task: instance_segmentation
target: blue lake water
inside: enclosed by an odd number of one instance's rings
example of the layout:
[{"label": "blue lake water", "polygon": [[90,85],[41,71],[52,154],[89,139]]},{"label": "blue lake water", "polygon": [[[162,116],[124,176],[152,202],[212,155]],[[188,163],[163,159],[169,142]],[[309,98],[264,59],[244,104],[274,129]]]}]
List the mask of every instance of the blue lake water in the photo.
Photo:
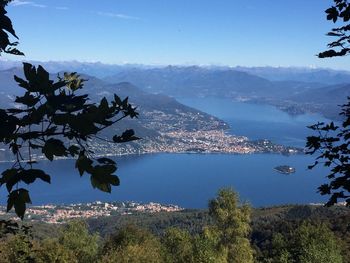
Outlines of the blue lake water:
[{"label": "blue lake water", "polygon": [[305,138],[313,132],[306,127],[321,121],[327,122],[330,121],[318,114],[307,114],[295,116],[292,116],[272,106],[266,105],[245,103],[234,101],[228,99],[206,98],[191,99],[182,98],[177,99],[182,103],[218,117],[226,121],[230,126],[232,134],[243,135],[248,137],[253,140],[262,138],[269,139],[276,143],[292,146],[305,147]]},{"label": "blue lake water", "polygon": [[[36,182],[30,189],[33,204],[86,202],[98,200],[104,201],[125,200],[131,200],[143,202],[156,202],[177,204],[187,208],[205,208],[209,199],[214,197],[218,189],[222,187],[232,187],[240,193],[241,198],[255,206],[266,206],[270,205],[321,202],[327,200],[316,193],[317,188],[325,179],[326,171],[321,168],[310,171],[306,167],[313,162],[313,157],[302,155],[286,156],[275,154],[234,155],[224,154],[153,154],[145,155],[116,157],[118,164],[118,174],[121,180],[121,186],[113,188],[112,193],[107,194],[91,188],[88,176],[80,177],[75,169],[73,160],[62,160],[54,162],[42,162],[40,166],[53,176],[51,185],[40,182]],[[297,117],[292,117],[270,106],[248,104],[217,99],[181,99],[181,102],[217,116],[228,122],[232,128],[231,132],[240,135],[245,135],[252,139],[267,138],[279,143],[296,146],[304,146],[304,138],[311,133],[304,127],[323,119],[317,115],[305,115]],[[296,168],[296,174],[285,175],[275,172],[273,167],[286,164]],[[0,164],[0,169],[4,169],[9,164]],[[3,189],[0,193],[3,197],[6,193]]]}]

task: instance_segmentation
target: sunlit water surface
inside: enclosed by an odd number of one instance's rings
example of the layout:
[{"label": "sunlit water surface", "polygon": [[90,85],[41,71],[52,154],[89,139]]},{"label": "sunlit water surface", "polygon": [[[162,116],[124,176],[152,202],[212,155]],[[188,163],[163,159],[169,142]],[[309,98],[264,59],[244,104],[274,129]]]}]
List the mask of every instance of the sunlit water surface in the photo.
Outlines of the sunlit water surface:
[{"label": "sunlit water surface", "polygon": [[[321,202],[326,200],[316,192],[319,185],[325,181],[326,170],[320,168],[310,171],[306,167],[313,162],[313,157],[303,155],[285,156],[277,154],[232,155],[228,154],[154,154],[146,155],[116,157],[121,185],[113,189],[111,194],[103,193],[91,187],[88,175],[80,178],[78,173],[74,168],[74,160],[62,160],[54,162],[43,162],[39,165],[52,175],[52,185],[38,182],[29,187],[33,204],[54,203],[71,203],[96,201],[132,200],[142,202],[156,202],[176,204],[188,208],[203,208],[207,206],[208,199],[213,198],[220,187],[232,187],[240,193],[241,198],[255,206],[261,206],[302,203]],[[311,133],[306,126],[322,120],[322,116],[309,114],[293,117],[271,106],[244,103],[212,98],[213,99],[179,99],[183,103],[219,117],[229,123],[231,127],[230,133],[247,136],[251,139],[257,139],[266,138],[281,144],[304,147],[305,143],[305,137]],[[288,175],[278,173],[272,168],[286,164],[296,168],[296,173]],[[10,164],[0,164],[2,170]],[[2,189],[0,193],[3,196],[8,194]]]}]

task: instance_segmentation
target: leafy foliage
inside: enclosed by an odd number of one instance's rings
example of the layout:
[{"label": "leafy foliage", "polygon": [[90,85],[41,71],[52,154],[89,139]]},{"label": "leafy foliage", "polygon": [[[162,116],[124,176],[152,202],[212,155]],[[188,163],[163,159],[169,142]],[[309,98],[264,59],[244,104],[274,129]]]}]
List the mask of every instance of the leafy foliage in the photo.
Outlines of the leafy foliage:
[{"label": "leafy foliage", "polygon": [[13,28],[11,20],[6,16],[7,12],[4,7],[11,1],[5,0],[1,0],[0,3],[0,56],[2,52],[14,55],[25,55],[15,47],[18,45],[18,41],[12,42],[11,41],[9,37],[9,34],[13,36],[14,38],[18,39],[14,29]]},{"label": "leafy foliage", "polygon": [[225,189],[220,191],[217,198],[211,201],[211,205],[210,213],[213,219],[211,223],[209,224],[197,234],[191,235],[187,230],[172,227],[166,230],[162,235],[160,240],[147,231],[141,229],[134,226],[128,225],[120,230],[115,234],[108,238],[102,250],[102,262],[167,262],[171,263],[182,262],[224,263],[231,262],[253,262],[253,251],[248,236],[250,232],[249,224],[250,210],[245,206],[239,206],[237,196],[232,190]]},{"label": "leafy foliage", "polygon": [[34,242],[33,247],[33,248],[35,252],[35,262],[40,263],[54,262],[71,263],[78,263],[78,259],[76,257],[74,253],[74,251],[68,249],[63,245],[56,239],[48,239],[41,242]]},{"label": "leafy foliage", "polygon": [[[15,160],[12,166],[1,174],[0,185],[5,185],[9,194],[7,202],[7,211],[14,208],[17,215],[23,219],[27,204],[31,203],[29,192],[25,189],[20,187],[23,183],[28,185],[39,179],[48,183],[52,182],[50,176],[40,169],[33,168],[38,162],[33,158],[33,154],[42,154],[51,161],[58,157],[71,157],[77,159],[75,165],[81,176],[86,173],[90,175],[91,183],[93,187],[105,192],[111,192],[111,187],[119,185],[119,179],[115,174],[117,167],[115,162],[108,158],[95,158],[89,143],[93,138],[116,143],[121,143],[140,139],[134,135],[134,130],[127,130],[120,135],[113,136],[113,141],[97,136],[100,132],[127,117],[134,118],[138,116],[136,109],[129,104],[128,98],[122,99],[115,95],[113,100],[109,102],[104,98],[97,104],[90,101],[88,95],[78,93],[83,88],[85,80],[76,73],[65,73],[55,81],[51,80],[48,72],[41,66],[36,67],[28,63],[23,63],[24,79],[17,76],[13,77],[20,87],[24,89],[24,95],[16,97],[15,101],[18,107],[7,109],[0,109],[0,121],[2,125],[0,132],[0,143],[7,144],[12,151]],[[10,1],[0,1],[0,54],[3,52],[18,55],[23,54],[15,48],[17,42],[10,43],[7,32],[17,38],[10,19],[6,15],[5,5]]]},{"label": "leafy foliage", "polygon": [[18,232],[7,236],[0,239],[0,262],[11,262],[15,263],[20,262],[36,262],[41,263],[52,262],[83,263],[96,262],[99,236],[96,234],[90,234],[85,223],[81,221],[71,221],[66,225],[57,237],[53,238],[48,238],[41,241],[33,238],[32,232],[32,228],[22,226]]},{"label": "leafy foliage", "polygon": [[180,229],[172,227],[172,228],[167,229],[162,239],[162,244],[164,244],[167,253],[169,258],[168,260],[175,263],[190,262],[194,262],[193,253],[193,244],[191,235],[185,230]]},{"label": "leafy foliage", "polygon": [[[320,153],[314,164],[309,166],[309,170],[322,163],[325,167],[329,167],[330,171],[327,177],[331,182],[321,185],[318,189],[322,195],[332,195],[326,205],[329,206],[334,205],[339,200],[345,200],[348,206],[350,205],[350,151],[349,147],[350,143],[350,97],[348,97],[348,102],[342,106],[340,114],[343,120],[341,127],[336,126],[332,121],[328,124],[322,123],[318,123],[309,127],[309,128],[319,133],[315,136],[311,136],[307,137],[307,142],[306,146],[308,149],[307,154],[311,154]],[[329,36],[338,37],[338,40],[328,44],[329,50],[319,53],[318,57],[323,58],[347,55],[350,51],[349,45],[350,41],[350,37],[349,33],[350,29],[350,5],[348,0],[334,0],[334,5],[326,10],[328,20],[332,20],[334,23],[341,19],[345,26],[334,28],[327,35]],[[336,48],[336,50],[331,48]]]},{"label": "leafy foliage", "polygon": [[[83,88],[84,81],[75,73],[65,74],[63,78],[59,77],[57,82],[50,80],[48,72],[41,66],[37,67],[25,62],[23,67],[25,79],[15,76],[15,80],[25,91],[24,96],[18,96],[15,101],[21,107],[9,109],[0,109],[0,121],[5,124],[0,134],[0,141],[9,145],[16,159],[12,167],[4,171],[0,180],[1,185],[6,185],[9,194],[7,211],[14,207],[17,214],[23,218],[26,203],[31,203],[28,191],[24,189],[12,189],[20,183],[30,184],[39,179],[50,184],[50,176],[41,170],[32,168],[37,163],[33,158],[33,151],[40,152],[51,162],[58,157],[70,157],[77,158],[75,165],[81,176],[85,173],[89,174],[92,186],[106,192],[111,192],[111,186],[119,186],[119,178],[114,174],[117,168],[115,162],[108,158],[93,158],[94,153],[89,146],[89,139],[105,139],[98,137],[98,133],[126,117],[137,117],[135,110],[128,102],[128,98],[122,100],[114,94],[114,100],[109,103],[105,97],[97,104],[91,103],[87,95],[76,95],[77,91]],[[114,140],[115,143],[125,142],[137,139],[132,130],[128,130],[120,136],[114,135],[122,140]]]},{"label": "leafy foliage", "polygon": [[309,127],[312,130],[317,131],[318,135],[316,136],[309,136],[307,139],[307,147],[308,149],[307,154],[311,154],[320,153],[314,164],[309,166],[309,170],[320,164],[330,168],[330,172],[327,176],[330,182],[319,187],[319,192],[323,195],[331,195],[331,196],[327,204],[329,206],[338,202],[338,199],[345,199],[348,205],[350,205],[350,151],[349,147],[350,143],[350,96],[348,99],[348,103],[342,106],[342,110],[340,114],[344,119],[340,128],[332,122],[328,124],[322,123],[318,123]]},{"label": "leafy foliage", "polygon": [[[142,213],[130,215],[105,217],[93,219],[100,221],[100,225],[96,227],[89,219],[88,224],[81,221],[71,221],[64,225],[38,223],[45,229],[34,225],[33,230],[26,233],[22,230],[14,235],[10,233],[0,238],[0,262],[18,262],[14,256],[22,254],[35,262],[144,262],[186,262],[190,263],[205,262],[229,262],[227,246],[219,246],[221,233],[209,230],[219,226],[207,217],[201,217],[202,223],[207,226],[199,231],[198,212],[183,211],[171,213],[152,213],[153,223],[149,222],[150,218],[148,213]],[[277,207],[253,209],[250,240],[254,246],[256,258],[256,262],[268,263],[295,262],[350,262],[349,251],[350,244],[349,229],[350,220],[349,209],[339,206],[329,208],[321,206],[284,206]],[[171,222],[181,221],[185,224],[176,224],[183,229],[171,227],[164,231],[154,231],[154,227],[163,230],[170,225],[163,219],[171,214]],[[236,246],[235,258],[243,259],[242,254],[247,252],[244,248]],[[119,218],[124,218],[125,222],[138,222],[138,226],[133,226],[120,222],[113,225]],[[99,239],[95,232],[110,234],[104,240]],[[151,234],[145,227],[153,230]],[[34,239],[30,236],[33,231]],[[136,216],[140,220],[134,220]],[[102,228],[108,228],[107,232]],[[191,231],[193,227],[195,232]]]},{"label": "leafy foliage", "polygon": [[327,58],[347,55],[350,51],[350,44],[349,46],[350,38],[350,22],[349,24],[350,16],[350,5],[348,0],[334,0],[334,5],[325,11],[327,15],[327,20],[331,20],[335,23],[340,20],[345,24],[342,26],[334,28],[329,32],[328,31],[327,35],[338,39],[328,44],[329,50],[319,53],[318,56],[320,58]]},{"label": "leafy foliage", "polygon": [[103,254],[101,262],[121,263],[126,262],[139,263],[143,262],[158,263],[165,262],[165,256],[163,252],[161,243],[160,243],[159,239],[152,235],[149,231],[135,227],[136,226],[129,225],[110,237],[103,249]]},{"label": "leafy foliage", "polygon": [[97,257],[99,236],[96,234],[90,234],[88,230],[85,222],[81,221],[70,221],[66,226],[61,233],[58,239],[58,244],[62,245],[63,249],[70,251],[70,254],[73,254],[76,259],[78,263],[92,263],[96,262]]},{"label": "leafy foliage", "polygon": [[217,239],[219,248],[220,246],[223,251],[227,251],[227,261],[234,263],[245,262],[247,263],[254,262],[254,254],[248,238],[251,230],[250,225],[250,219],[251,211],[249,205],[244,205],[240,206],[238,196],[235,192],[229,189],[223,189],[219,191],[217,198],[210,201],[209,204],[209,214],[214,218],[214,226],[207,229],[207,236],[211,236]]},{"label": "leafy foliage", "polygon": [[304,221],[297,229],[293,230],[289,234],[285,236],[279,233],[276,233],[273,238],[273,253],[272,262],[279,262],[294,263],[292,262],[325,263],[331,262],[334,263],[342,263],[343,261],[339,247],[337,245],[337,241],[334,235],[325,224],[321,224],[313,225]]},{"label": "leafy foliage", "polygon": [[[31,227],[25,226],[24,225],[20,226],[16,223],[12,223],[10,227],[13,231],[8,232],[4,235],[1,236],[0,245],[0,258],[1,262],[20,263],[30,262],[34,262],[34,252],[32,240],[33,238],[32,231]],[[2,224],[2,227],[6,227],[4,229],[8,230],[10,226]],[[5,224],[9,224],[8,220]]]}]

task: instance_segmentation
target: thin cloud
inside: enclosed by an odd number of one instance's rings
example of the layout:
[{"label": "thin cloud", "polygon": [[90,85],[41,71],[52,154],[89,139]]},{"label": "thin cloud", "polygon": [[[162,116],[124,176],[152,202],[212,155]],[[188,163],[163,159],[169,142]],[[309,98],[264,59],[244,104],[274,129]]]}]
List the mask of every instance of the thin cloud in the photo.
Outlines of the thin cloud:
[{"label": "thin cloud", "polygon": [[58,6],[56,7],[55,8],[55,9],[60,10],[67,10],[70,8],[63,6]]},{"label": "thin cloud", "polygon": [[25,1],[15,0],[11,2],[10,5],[15,6],[30,5],[32,2]]},{"label": "thin cloud", "polygon": [[138,20],[141,18],[137,17],[131,16],[123,14],[118,13],[102,12],[97,12],[98,15],[103,16],[115,18],[121,19],[134,20]]},{"label": "thin cloud", "polygon": [[42,8],[46,8],[48,6],[40,4],[32,3],[31,6],[36,7]]},{"label": "thin cloud", "polygon": [[34,2],[30,1],[15,0],[11,2],[10,1],[10,5],[15,7],[20,6],[29,6],[41,8],[45,8],[47,7],[46,5],[38,4]]}]

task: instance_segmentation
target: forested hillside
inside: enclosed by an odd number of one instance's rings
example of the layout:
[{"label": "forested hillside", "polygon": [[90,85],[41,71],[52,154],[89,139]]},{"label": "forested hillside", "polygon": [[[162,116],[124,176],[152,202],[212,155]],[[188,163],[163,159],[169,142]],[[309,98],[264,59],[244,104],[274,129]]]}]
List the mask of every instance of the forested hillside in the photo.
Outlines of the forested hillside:
[{"label": "forested hillside", "polygon": [[[3,233],[0,243],[1,258],[13,262],[27,262],[25,258],[31,258],[41,262],[57,259],[59,263],[69,259],[73,262],[130,262],[251,262],[308,262],[316,263],[321,262],[349,262],[350,241],[348,233],[350,225],[350,212],[348,208],[340,206],[328,208],[322,206],[294,205],[253,209],[239,203],[236,195],[230,190],[221,190],[216,198],[209,202],[209,210],[188,210],[170,213],[141,213],[97,218],[84,221],[69,221],[66,225],[35,223],[32,228],[19,230],[20,234],[14,235]],[[241,259],[239,253],[244,253]],[[27,226],[32,224],[24,222]],[[225,237],[219,233],[225,233]],[[230,255],[233,250],[234,254]]]}]

